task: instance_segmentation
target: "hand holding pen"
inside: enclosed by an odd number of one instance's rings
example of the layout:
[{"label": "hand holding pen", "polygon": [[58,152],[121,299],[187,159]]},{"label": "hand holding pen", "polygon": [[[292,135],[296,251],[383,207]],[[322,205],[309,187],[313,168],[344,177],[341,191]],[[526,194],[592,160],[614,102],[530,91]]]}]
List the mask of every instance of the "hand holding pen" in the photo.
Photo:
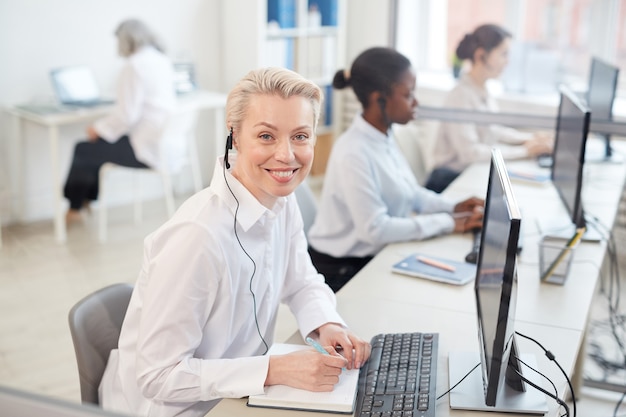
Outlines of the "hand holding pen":
[{"label": "hand holding pen", "polygon": [[265,385],[285,385],[310,391],[321,392],[325,392],[332,391],[335,385],[339,382],[339,378],[344,368],[347,364],[347,360],[335,352],[332,355],[322,348],[326,354],[321,355],[318,351],[311,349],[299,350],[294,352],[282,355],[271,355],[269,358],[269,365],[265,382]]},{"label": "hand holding pen", "polygon": [[337,350],[341,350],[341,355],[348,360],[347,369],[360,368],[366,362],[370,355],[371,351],[371,345],[366,341],[360,338],[343,326],[337,323],[327,323],[316,329],[319,336],[319,341],[322,346],[332,346]]}]

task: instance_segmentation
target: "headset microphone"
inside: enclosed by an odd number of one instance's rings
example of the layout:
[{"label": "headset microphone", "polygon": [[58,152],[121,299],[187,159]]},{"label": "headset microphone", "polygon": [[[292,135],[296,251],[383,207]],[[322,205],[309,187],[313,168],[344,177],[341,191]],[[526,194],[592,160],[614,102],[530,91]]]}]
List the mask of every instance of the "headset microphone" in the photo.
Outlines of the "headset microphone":
[{"label": "headset microphone", "polygon": [[227,169],[230,169],[230,164],[228,161],[229,150],[231,150],[233,146],[232,144],[233,138],[233,129],[231,126],[229,134],[226,139],[225,151],[224,158],[224,163]]}]

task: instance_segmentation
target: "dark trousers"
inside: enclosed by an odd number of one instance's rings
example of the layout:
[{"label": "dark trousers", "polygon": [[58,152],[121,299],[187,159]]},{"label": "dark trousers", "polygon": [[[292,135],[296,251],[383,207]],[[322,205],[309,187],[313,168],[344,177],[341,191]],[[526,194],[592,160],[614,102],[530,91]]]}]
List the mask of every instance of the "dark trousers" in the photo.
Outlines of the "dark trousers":
[{"label": "dark trousers", "polygon": [[426,183],[425,188],[429,189],[438,193],[440,193],[453,181],[457,178],[460,173],[456,171],[443,167],[435,168],[431,173]]},{"label": "dark trousers", "polygon": [[335,293],[342,287],[373,258],[372,256],[362,257],[350,257],[336,258],[326,254],[317,251],[310,246],[308,249],[312,261],[318,272],[324,275],[326,282]]},{"label": "dark trousers", "polygon": [[80,209],[87,200],[97,200],[99,185],[98,181],[99,169],[104,163],[109,162],[128,167],[147,168],[145,164],[137,160],[130,144],[128,136],[124,136],[114,143],[110,143],[100,138],[93,142],[81,142],[75,145],[73,158],[69,173],[64,188],[64,196],[69,200],[71,209]]}]

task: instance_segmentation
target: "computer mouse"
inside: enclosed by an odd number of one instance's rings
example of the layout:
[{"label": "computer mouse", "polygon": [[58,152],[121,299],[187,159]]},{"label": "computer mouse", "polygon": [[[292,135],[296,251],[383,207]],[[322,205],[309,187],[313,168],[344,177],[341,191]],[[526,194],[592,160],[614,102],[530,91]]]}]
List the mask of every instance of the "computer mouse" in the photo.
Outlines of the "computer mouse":
[{"label": "computer mouse", "polygon": [[536,157],[536,158],[538,165],[543,168],[549,168],[552,166],[553,160],[552,154],[541,154]]},{"label": "computer mouse", "polygon": [[469,263],[476,264],[477,262],[478,256],[478,252],[473,250],[466,255],[465,260],[465,261]]}]

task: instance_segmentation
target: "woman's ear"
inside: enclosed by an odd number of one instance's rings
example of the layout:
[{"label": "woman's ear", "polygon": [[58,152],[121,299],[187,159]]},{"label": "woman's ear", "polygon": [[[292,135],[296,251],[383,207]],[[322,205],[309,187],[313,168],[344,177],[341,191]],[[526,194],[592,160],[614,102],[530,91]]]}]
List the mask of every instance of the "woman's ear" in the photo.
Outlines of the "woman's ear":
[{"label": "woman's ear", "polygon": [[485,49],[481,47],[480,47],[475,50],[474,55],[474,62],[479,62],[486,63],[487,59],[487,53]]}]

